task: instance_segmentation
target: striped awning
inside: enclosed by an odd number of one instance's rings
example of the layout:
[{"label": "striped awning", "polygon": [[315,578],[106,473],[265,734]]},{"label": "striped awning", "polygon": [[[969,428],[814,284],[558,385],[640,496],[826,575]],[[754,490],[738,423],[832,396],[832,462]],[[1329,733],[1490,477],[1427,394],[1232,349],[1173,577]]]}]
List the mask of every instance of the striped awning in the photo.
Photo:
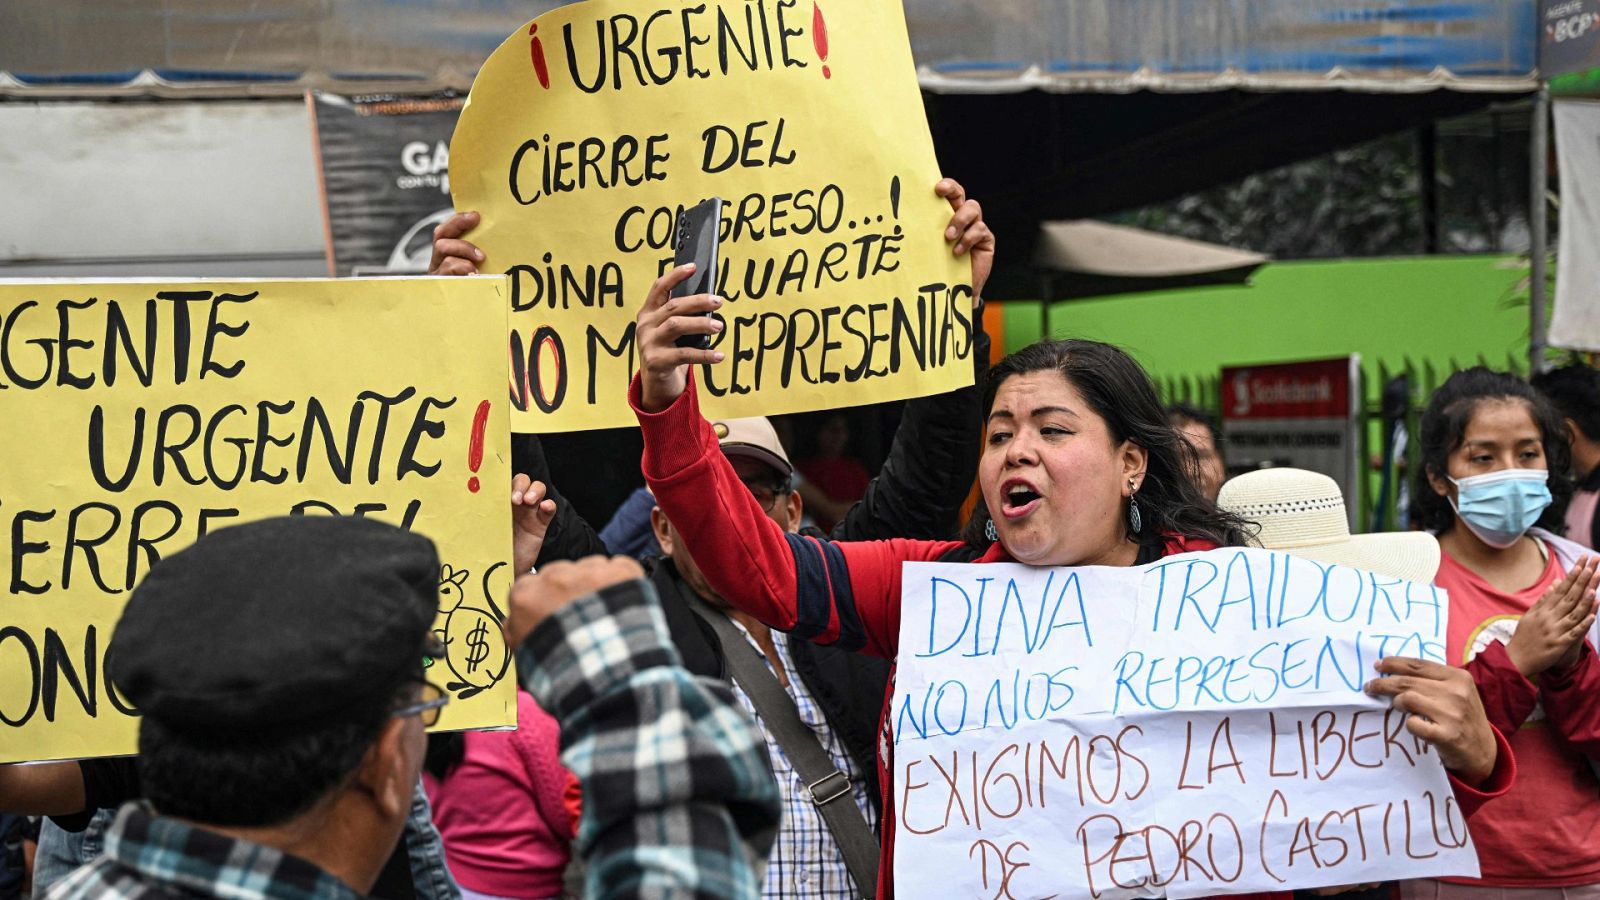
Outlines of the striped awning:
[{"label": "striped awning", "polygon": [[[1526,0],[904,0],[923,88],[936,93],[1089,92],[1256,90],[1407,92],[1441,90],[1524,93],[1537,87],[1537,5]],[[468,89],[481,61],[520,24],[559,3],[541,0],[10,0],[0,26],[0,96],[41,98],[99,96],[292,96],[313,88],[343,93],[418,93]]]}]

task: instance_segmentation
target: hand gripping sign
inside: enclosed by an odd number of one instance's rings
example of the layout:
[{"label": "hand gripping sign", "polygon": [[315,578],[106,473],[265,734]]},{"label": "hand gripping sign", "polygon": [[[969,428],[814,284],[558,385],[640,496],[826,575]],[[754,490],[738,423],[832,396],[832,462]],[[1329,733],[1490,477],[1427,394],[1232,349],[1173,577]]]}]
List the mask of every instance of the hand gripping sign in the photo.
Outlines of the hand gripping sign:
[{"label": "hand gripping sign", "polygon": [[925,395],[971,382],[972,295],[968,260],[952,256],[942,237],[951,207],[932,192],[939,175],[917,85],[901,5],[893,0],[712,0],[699,4],[590,0],[546,13],[512,36],[487,59],[476,80],[450,146],[450,180],[456,207],[483,215],[470,237],[486,254],[485,268],[511,277],[510,389],[514,431],[552,431],[631,426],[625,388],[637,365],[633,322],[652,282],[672,266],[677,212],[709,196],[722,197],[720,294],[725,326],[713,346],[727,357],[698,373],[710,416],[764,415]]},{"label": "hand gripping sign", "polygon": [[1188,897],[1352,884],[1406,877],[1478,874],[1476,853],[1438,756],[1404,729],[1405,715],[1361,692],[1381,656],[1404,655],[1443,661],[1447,598],[1441,589],[1262,550],[1240,548],[1181,555],[1139,568],[1035,568],[1016,565],[908,564],[904,570],[900,655],[892,711],[896,887],[905,896],[1062,897]]},{"label": "hand gripping sign", "polygon": [[251,519],[288,514],[372,515],[432,537],[441,556],[439,633],[447,654],[427,669],[427,678],[452,695],[438,725],[449,730],[515,724],[514,676],[500,626],[511,576],[508,516],[509,436],[497,358],[505,324],[504,278],[151,283],[67,281],[0,285],[0,406],[7,429],[0,453],[0,678],[0,762],[133,753],[138,718],[105,678],[104,657],[123,603],[151,565],[213,530]]}]

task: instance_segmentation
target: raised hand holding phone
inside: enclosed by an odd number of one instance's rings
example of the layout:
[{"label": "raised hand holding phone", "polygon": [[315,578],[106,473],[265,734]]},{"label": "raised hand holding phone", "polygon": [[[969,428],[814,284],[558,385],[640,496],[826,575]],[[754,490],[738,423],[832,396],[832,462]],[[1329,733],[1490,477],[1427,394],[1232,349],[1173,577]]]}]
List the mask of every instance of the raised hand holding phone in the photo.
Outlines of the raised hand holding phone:
[{"label": "raised hand holding phone", "polygon": [[[670,297],[677,298],[714,293],[719,261],[719,233],[722,205],[721,198],[713,197],[680,212],[675,233],[675,266],[695,265],[693,274],[672,289]],[[704,350],[710,347],[710,333],[691,333],[679,336],[675,344],[680,347]]]}]

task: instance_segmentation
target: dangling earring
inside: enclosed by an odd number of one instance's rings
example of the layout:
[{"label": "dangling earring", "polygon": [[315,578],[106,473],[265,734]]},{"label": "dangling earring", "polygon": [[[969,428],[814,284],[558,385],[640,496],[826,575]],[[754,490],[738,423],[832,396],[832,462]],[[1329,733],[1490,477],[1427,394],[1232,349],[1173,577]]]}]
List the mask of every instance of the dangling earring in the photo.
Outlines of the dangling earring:
[{"label": "dangling earring", "polygon": [[1131,533],[1138,535],[1142,529],[1142,518],[1140,510],[1135,498],[1137,490],[1137,485],[1134,479],[1130,477],[1129,482],[1130,489],[1129,506],[1129,521]]},{"label": "dangling earring", "polygon": [[986,522],[984,530],[985,537],[990,541],[994,542],[998,540],[998,535],[996,526],[993,520],[991,519]]}]

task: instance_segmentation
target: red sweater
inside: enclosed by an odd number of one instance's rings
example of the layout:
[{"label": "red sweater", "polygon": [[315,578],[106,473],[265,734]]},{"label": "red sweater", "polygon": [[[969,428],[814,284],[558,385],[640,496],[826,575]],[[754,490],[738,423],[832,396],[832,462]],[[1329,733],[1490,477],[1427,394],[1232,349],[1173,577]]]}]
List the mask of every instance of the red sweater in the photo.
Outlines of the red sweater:
[{"label": "red sweater", "polygon": [[1552,552],[1544,571],[1535,583],[1513,594],[1499,591],[1445,553],[1435,582],[1449,592],[1450,608],[1447,650],[1450,661],[1465,665],[1474,678],[1491,724],[1508,736],[1522,776],[1506,797],[1475,822],[1472,831],[1482,864],[1482,880],[1445,880],[1514,888],[1568,887],[1600,883],[1600,786],[1587,758],[1600,755],[1600,660],[1586,640],[1577,664],[1559,672],[1545,672],[1532,682],[1516,669],[1504,647],[1522,615],[1565,572]]},{"label": "red sweater", "polygon": [[[630,387],[630,401],[641,424],[644,439],[643,472],[658,503],[719,596],[770,626],[809,640],[896,659],[900,629],[902,563],[939,560],[964,546],[961,542],[902,540],[834,543],[785,533],[764,513],[728,463],[708,422],[701,416],[692,374],[686,392],[659,414],[642,410],[637,375]],[[892,801],[890,713],[893,677],[881,716],[878,767],[883,810],[878,898],[893,898],[894,805]],[[1516,770],[1508,746],[1497,732],[1500,751],[1494,773],[1479,790],[1453,781],[1464,815],[1508,789]],[[1213,548],[1212,543],[1174,536],[1165,550],[1168,554]],[[996,542],[976,563],[1011,561]],[[1243,897],[1290,898],[1290,891]]]}]

